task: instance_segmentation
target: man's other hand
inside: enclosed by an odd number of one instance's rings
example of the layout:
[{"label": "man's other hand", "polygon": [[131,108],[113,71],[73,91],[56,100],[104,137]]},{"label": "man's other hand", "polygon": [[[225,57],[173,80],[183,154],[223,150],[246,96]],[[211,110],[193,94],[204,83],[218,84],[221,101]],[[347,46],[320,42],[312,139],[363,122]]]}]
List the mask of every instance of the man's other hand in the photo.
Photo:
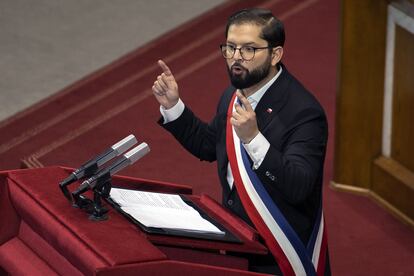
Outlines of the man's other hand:
[{"label": "man's other hand", "polygon": [[239,138],[243,143],[247,144],[256,137],[259,132],[257,124],[256,115],[251,105],[245,96],[237,90],[236,94],[241,103],[243,107],[238,103],[235,103],[235,110],[232,114],[230,121],[234,127],[235,131]]}]

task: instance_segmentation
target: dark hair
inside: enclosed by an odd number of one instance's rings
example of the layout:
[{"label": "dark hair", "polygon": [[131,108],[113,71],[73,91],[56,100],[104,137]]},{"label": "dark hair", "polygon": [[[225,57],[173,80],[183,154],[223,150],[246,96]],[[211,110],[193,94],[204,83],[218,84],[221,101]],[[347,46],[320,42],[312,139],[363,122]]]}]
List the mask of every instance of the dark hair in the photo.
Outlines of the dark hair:
[{"label": "dark hair", "polygon": [[267,9],[257,8],[253,8],[249,9],[244,9],[237,12],[229,17],[226,28],[225,35],[227,39],[228,31],[231,25],[235,25],[248,23],[255,24],[262,27],[262,31],[260,35],[261,38],[267,41],[270,47],[274,47],[281,46],[283,47],[285,39],[285,35],[283,23],[273,15],[271,11]]}]

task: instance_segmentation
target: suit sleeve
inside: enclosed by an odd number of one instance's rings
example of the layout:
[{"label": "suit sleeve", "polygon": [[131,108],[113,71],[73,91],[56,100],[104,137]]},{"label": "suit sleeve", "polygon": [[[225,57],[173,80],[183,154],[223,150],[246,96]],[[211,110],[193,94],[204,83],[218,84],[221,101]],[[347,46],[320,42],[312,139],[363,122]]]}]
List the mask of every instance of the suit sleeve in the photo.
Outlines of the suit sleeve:
[{"label": "suit sleeve", "polygon": [[216,148],[217,126],[217,115],[209,124],[202,121],[192,113],[193,112],[186,106],[181,116],[177,119],[166,124],[162,124],[162,118],[158,123],[169,132],[178,140],[180,144],[192,154],[201,160],[209,161],[212,162],[216,160]]},{"label": "suit sleeve", "polygon": [[286,130],[281,145],[275,145],[270,137],[269,141],[271,145],[261,165],[256,171],[257,175],[270,193],[281,193],[284,199],[293,204],[298,204],[305,200],[312,192],[316,185],[321,181],[327,138],[327,127],[326,118],[323,111],[314,109],[307,109],[296,115],[294,122],[291,127]]}]

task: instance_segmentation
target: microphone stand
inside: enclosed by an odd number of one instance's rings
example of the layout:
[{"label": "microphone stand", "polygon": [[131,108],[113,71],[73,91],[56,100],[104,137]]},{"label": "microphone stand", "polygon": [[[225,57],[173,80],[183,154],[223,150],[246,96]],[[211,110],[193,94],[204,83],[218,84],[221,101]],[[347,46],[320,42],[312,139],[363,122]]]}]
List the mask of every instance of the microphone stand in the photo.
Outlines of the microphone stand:
[{"label": "microphone stand", "polygon": [[96,185],[93,190],[94,194],[93,208],[93,212],[90,216],[89,219],[96,221],[101,221],[106,220],[110,217],[107,214],[109,210],[109,209],[102,206],[102,198],[106,198],[105,199],[109,197],[112,184],[111,183],[111,175],[109,171],[101,177],[98,178],[97,181]]},{"label": "microphone stand", "polygon": [[93,201],[85,196],[81,194],[73,195],[73,207],[83,209],[89,214],[90,214],[89,219],[95,221],[103,221],[108,219],[109,217],[107,214],[110,209],[103,207],[102,202],[102,198],[108,198],[110,194],[111,186],[112,188],[111,179],[111,175],[109,170],[108,172],[99,177],[96,181],[96,183],[92,190],[94,194]]},{"label": "microphone stand", "polygon": [[[111,187],[111,176],[126,167],[134,163],[150,151],[149,146],[145,143],[141,143],[141,144],[124,154],[122,158],[120,158],[112,164],[99,172],[97,174],[86,180],[72,193],[72,197],[73,207],[85,209],[87,213],[91,214],[89,218],[95,221],[108,220],[108,209],[102,206],[102,198],[109,198]],[[82,194],[88,190],[92,190],[94,194],[93,201],[82,195]]]}]

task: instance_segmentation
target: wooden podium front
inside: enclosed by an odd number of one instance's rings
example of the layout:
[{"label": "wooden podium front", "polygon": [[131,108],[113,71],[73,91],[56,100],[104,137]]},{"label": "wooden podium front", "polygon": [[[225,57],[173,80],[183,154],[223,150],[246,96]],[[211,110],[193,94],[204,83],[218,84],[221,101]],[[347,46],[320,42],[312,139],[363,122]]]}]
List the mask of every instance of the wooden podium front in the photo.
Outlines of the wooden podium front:
[{"label": "wooden podium front", "polygon": [[[87,214],[81,210],[72,207],[60,190],[58,183],[68,175],[69,170],[59,167],[8,171],[0,172],[0,273],[36,275],[121,275],[203,275],[261,275],[247,271],[248,263],[242,254],[267,254],[267,249],[257,241],[256,231],[221,207],[218,203],[206,196],[192,196],[190,188],[170,183],[163,183],[142,179],[117,176],[113,178],[113,185],[140,190],[186,194],[209,215],[240,239],[242,243],[236,243],[161,235],[147,234],[107,204],[110,209],[108,220],[96,222],[89,219]],[[79,186],[75,182],[72,186]]]}]

